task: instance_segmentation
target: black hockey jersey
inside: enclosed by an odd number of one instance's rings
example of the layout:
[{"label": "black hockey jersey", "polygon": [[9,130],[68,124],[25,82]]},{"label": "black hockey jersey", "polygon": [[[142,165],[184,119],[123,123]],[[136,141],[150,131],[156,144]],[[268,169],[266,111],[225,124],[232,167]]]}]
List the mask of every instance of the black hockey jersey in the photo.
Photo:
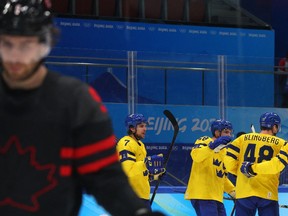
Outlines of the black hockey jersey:
[{"label": "black hockey jersey", "polygon": [[[128,185],[127,180],[121,169],[115,149],[115,141],[109,116],[105,107],[94,89],[76,79],[62,76],[49,71],[42,85],[38,89],[24,91],[9,89],[1,79],[0,86],[0,211],[0,215],[10,216],[67,216],[78,215],[78,211],[81,204],[83,190],[97,198],[98,203],[104,206],[107,210],[116,215],[131,215],[138,208],[142,206],[135,197],[133,206],[129,201],[131,213],[127,213],[126,201],[116,195],[122,193],[129,194],[131,189]],[[131,197],[137,196],[131,192]]]}]

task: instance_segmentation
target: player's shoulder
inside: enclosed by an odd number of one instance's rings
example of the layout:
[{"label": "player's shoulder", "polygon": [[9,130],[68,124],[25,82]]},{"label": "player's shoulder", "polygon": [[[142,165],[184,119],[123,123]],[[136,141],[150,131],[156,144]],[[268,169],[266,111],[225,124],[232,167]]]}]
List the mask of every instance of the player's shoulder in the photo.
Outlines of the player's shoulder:
[{"label": "player's shoulder", "polygon": [[199,144],[203,143],[204,144],[208,144],[212,141],[214,140],[210,137],[208,136],[201,136],[203,137],[199,137],[195,142],[195,144]]},{"label": "player's shoulder", "polygon": [[84,98],[89,98],[90,100],[90,89],[93,89],[88,84],[83,82],[80,80],[73,77],[68,76],[60,74],[56,72],[49,71],[45,82],[45,87],[50,93],[54,92],[54,94],[61,95],[62,98],[66,98],[66,100],[80,100],[78,99],[84,100]]},{"label": "player's shoulder", "polygon": [[137,142],[131,137],[127,135],[119,139],[118,143],[132,143],[132,144]]},{"label": "player's shoulder", "polygon": [[127,135],[125,136],[120,139],[119,140],[117,144],[118,148],[126,148],[124,149],[131,148],[129,149],[133,148],[136,148],[138,144],[137,144],[136,140],[135,140],[131,137]]},{"label": "player's shoulder", "polygon": [[69,76],[63,75],[59,73],[51,71],[48,71],[47,78],[47,82],[49,83],[53,83],[54,87],[69,89],[74,89],[78,87],[85,86],[87,86],[87,84],[82,82],[82,81],[73,77]]},{"label": "player's shoulder", "polygon": [[278,137],[277,137],[280,141],[282,145],[286,145],[287,143],[287,141],[282,138]]}]

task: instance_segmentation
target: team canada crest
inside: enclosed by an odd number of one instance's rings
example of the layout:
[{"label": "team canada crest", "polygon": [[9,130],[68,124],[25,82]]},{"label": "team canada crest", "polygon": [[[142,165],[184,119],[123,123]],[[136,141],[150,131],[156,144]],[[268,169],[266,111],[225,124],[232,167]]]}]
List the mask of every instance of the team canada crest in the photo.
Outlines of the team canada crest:
[{"label": "team canada crest", "polygon": [[54,176],[55,174],[56,168],[54,164],[40,164],[36,158],[36,151],[35,147],[31,146],[24,148],[22,148],[20,141],[16,136],[12,136],[5,145],[6,146],[0,148],[0,170],[1,174],[0,183],[0,206],[9,206],[31,212],[35,212],[39,210],[40,206],[38,199],[46,193],[54,188],[58,184]]}]

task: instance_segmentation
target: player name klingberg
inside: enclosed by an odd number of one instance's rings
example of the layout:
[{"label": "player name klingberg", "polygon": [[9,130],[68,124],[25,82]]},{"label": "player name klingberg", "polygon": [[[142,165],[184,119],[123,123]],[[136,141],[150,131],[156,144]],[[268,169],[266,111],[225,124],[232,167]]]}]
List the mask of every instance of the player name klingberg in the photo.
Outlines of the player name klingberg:
[{"label": "player name klingberg", "polygon": [[280,142],[279,138],[268,136],[263,136],[252,134],[254,135],[249,134],[247,135],[245,135],[244,140],[252,140],[266,142],[276,144],[276,145],[279,144],[279,140]]}]

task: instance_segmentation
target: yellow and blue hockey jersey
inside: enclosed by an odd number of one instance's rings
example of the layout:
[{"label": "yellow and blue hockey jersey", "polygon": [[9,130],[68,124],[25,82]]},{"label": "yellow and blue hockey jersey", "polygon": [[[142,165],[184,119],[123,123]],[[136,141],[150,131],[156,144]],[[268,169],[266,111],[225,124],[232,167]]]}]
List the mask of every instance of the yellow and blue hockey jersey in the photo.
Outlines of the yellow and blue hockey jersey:
[{"label": "yellow and blue hockey jersey", "polygon": [[150,192],[150,187],[148,171],[144,162],[147,152],[144,144],[140,140],[136,141],[136,140],[129,136],[125,136],[119,140],[116,147],[119,154],[119,159],[126,174],[129,180],[130,184],[138,196],[143,199],[149,200]]},{"label": "yellow and blue hockey jersey", "polygon": [[278,196],[279,174],[267,175],[263,175],[259,174],[252,178],[248,178],[243,174],[241,173],[240,168],[243,161],[247,161],[252,162],[256,164],[265,161],[269,161],[279,153],[281,148],[285,142],[283,139],[268,134],[250,133],[241,136],[234,140],[230,146],[229,144],[227,151],[227,155],[225,158],[225,164],[228,171],[236,175],[237,175],[236,188],[236,199],[245,198],[255,196],[266,199],[278,201]]},{"label": "yellow and blue hockey jersey", "polygon": [[288,146],[286,141],[284,145],[281,149],[277,156],[273,158],[269,161],[266,161],[262,163],[257,164],[253,164],[252,167],[253,171],[258,174],[275,174],[279,173],[284,170],[288,163]]},{"label": "yellow and blue hockey jersey", "polygon": [[227,177],[227,173],[223,162],[226,152],[225,148],[217,153],[210,149],[208,145],[214,140],[208,136],[204,136],[196,140],[195,145],[191,151],[191,156],[193,161],[191,169],[190,176],[188,184],[185,195],[185,199],[190,199],[215,200],[223,203],[223,193],[225,192],[229,193],[234,190],[234,186]]}]

